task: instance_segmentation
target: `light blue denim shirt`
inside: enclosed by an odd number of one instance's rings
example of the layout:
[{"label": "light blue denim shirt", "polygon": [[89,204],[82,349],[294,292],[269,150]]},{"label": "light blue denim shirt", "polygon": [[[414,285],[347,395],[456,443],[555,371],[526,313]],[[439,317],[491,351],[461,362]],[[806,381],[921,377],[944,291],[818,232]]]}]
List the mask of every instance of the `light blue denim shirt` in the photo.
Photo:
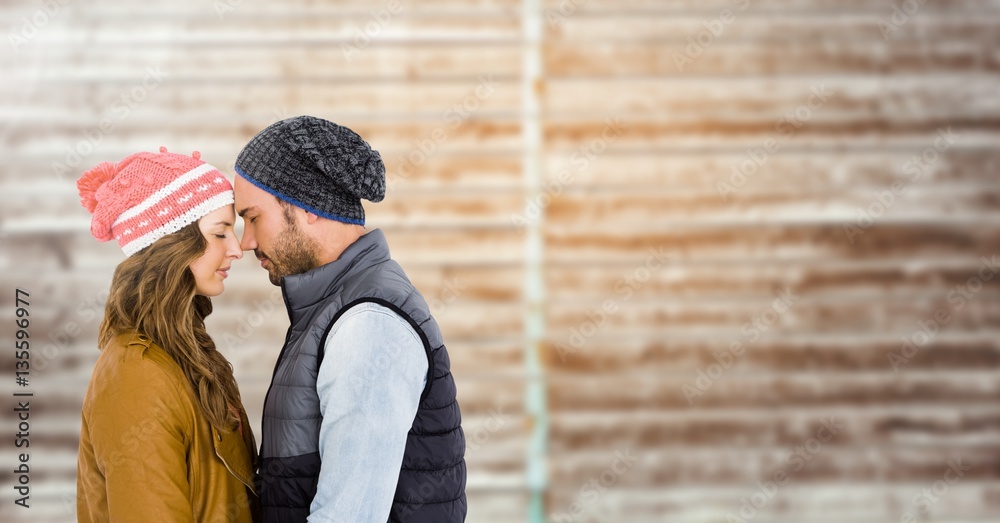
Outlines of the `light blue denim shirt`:
[{"label": "light blue denim shirt", "polygon": [[400,471],[408,432],[415,417],[428,370],[427,356],[419,336],[409,323],[387,307],[372,303],[363,303],[352,308],[335,322],[326,340],[324,357],[318,372],[317,389],[323,419],[320,430],[319,450],[321,462],[317,493],[311,504],[309,522],[384,522],[388,519]]}]

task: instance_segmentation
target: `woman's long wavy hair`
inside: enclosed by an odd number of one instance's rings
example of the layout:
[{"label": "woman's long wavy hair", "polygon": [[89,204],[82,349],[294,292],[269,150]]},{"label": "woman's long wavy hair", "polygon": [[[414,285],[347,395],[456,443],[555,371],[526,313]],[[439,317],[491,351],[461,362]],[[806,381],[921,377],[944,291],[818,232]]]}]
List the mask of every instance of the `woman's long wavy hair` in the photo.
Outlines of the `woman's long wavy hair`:
[{"label": "woman's long wavy hair", "polygon": [[143,333],[164,350],[181,368],[195,391],[202,411],[210,423],[219,430],[233,431],[239,422],[236,409],[241,404],[231,365],[217,349],[206,330],[204,320],[212,311],[211,299],[196,294],[196,281],[188,266],[206,251],[207,243],[196,221],[175,233],[169,234],[120,263],[115,270],[99,334],[99,347],[106,347],[116,335],[132,330]]}]

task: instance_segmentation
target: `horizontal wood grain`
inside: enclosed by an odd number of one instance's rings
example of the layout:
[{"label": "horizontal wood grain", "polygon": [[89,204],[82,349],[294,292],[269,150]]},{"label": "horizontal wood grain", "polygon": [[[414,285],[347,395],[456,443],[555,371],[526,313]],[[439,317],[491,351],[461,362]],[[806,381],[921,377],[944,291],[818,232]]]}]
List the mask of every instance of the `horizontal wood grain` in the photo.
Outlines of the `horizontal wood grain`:
[{"label": "horizontal wood grain", "polygon": [[[86,168],[143,150],[195,151],[232,179],[235,157],[249,139],[273,121],[299,114],[316,114],[354,129],[378,150],[386,166],[387,198],[366,208],[368,228],[384,230],[392,253],[431,308],[448,348],[467,440],[469,522],[523,522],[538,501],[547,521],[718,522],[730,514],[759,523],[880,523],[913,519],[954,523],[992,523],[1000,508],[1000,278],[991,277],[1000,255],[1000,105],[995,94],[1000,76],[1000,0],[925,2],[887,35],[884,24],[904,2],[845,0],[542,0],[533,13],[520,0],[410,0],[386,17],[390,2],[291,0],[280,4],[208,2],[98,0],[65,6],[25,44],[0,55],[5,82],[0,88],[0,285],[31,290],[32,382],[40,401],[32,444],[33,522],[71,520],[82,396],[97,358],[97,332],[111,275],[123,256],[116,244],[94,242],[74,182]],[[282,298],[248,252],[236,263],[206,323],[219,351],[231,362],[254,431],[259,435],[261,407],[288,321]],[[923,511],[916,497],[943,479],[950,460],[970,464],[963,477]],[[738,511],[781,469],[790,477],[749,519]],[[842,426],[797,470],[791,456],[819,436],[825,420]],[[41,4],[0,6],[13,35]],[[151,68],[165,72],[155,89],[137,90]],[[623,454],[638,458],[621,474],[612,469]],[[527,77],[535,48],[541,60],[537,79]],[[0,521],[24,517],[4,503]],[[942,148],[935,141],[949,129],[958,137]],[[14,324],[0,321],[0,339],[13,336]],[[774,304],[780,294],[796,296],[786,310]],[[13,368],[13,354],[4,352],[0,365]],[[893,184],[904,189],[885,204]],[[727,8],[732,22],[716,24]]]}]

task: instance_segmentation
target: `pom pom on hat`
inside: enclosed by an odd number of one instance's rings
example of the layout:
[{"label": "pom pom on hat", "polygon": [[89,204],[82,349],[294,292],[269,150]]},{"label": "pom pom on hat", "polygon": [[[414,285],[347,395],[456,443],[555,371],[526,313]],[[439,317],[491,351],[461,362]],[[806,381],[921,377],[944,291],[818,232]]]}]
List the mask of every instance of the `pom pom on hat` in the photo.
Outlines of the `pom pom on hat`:
[{"label": "pom pom on hat", "polygon": [[93,214],[98,204],[97,193],[101,186],[113,178],[117,173],[117,169],[116,164],[109,162],[103,162],[84,173],[77,182],[78,191],[81,199],[81,204],[87,209],[89,213]]}]

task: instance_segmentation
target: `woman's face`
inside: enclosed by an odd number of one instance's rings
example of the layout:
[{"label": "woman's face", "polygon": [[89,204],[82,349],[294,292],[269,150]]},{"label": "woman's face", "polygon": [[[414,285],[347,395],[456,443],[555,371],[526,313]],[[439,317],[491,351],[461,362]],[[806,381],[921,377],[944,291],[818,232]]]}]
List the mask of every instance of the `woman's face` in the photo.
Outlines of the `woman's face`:
[{"label": "woman's face", "polygon": [[205,296],[216,296],[222,293],[224,289],[223,280],[227,277],[232,261],[242,257],[242,251],[234,230],[235,214],[232,205],[226,205],[206,215],[199,220],[199,227],[206,240],[208,245],[204,254],[193,262],[189,266],[195,278],[197,294]]}]

